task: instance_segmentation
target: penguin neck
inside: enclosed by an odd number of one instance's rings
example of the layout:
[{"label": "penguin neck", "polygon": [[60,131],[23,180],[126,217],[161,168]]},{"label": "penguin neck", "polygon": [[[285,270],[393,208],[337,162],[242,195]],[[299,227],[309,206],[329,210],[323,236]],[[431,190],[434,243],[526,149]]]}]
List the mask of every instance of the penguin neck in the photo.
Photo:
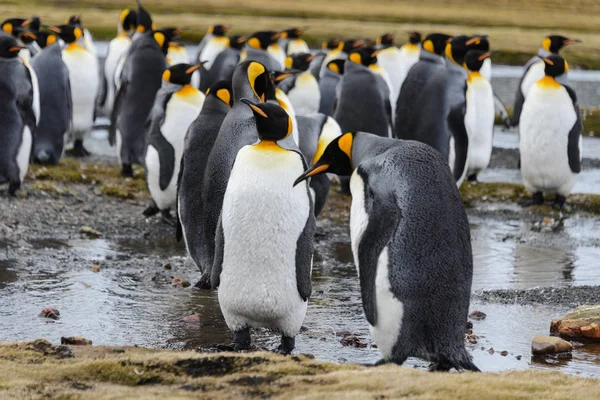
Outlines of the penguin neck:
[{"label": "penguin neck", "polygon": [[259,142],[254,145],[255,149],[262,151],[274,152],[285,151],[284,149],[277,144],[277,142],[271,140],[261,139],[260,138]]},{"label": "penguin neck", "polygon": [[363,162],[379,155],[385,152],[393,146],[401,144],[403,142],[396,139],[382,137],[368,133],[359,132],[354,135],[352,147],[352,161],[351,159],[352,168],[355,169]]},{"label": "penguin neck", "polygon": [[440,64],[444,64],[444,58],[443,56],[432,53],[426,50],[422,51],[421,51],[419,56],[420,60],[424,60],[430,62],[438,63]]},{"label": "penguin neck", "polygon": [[483,79],[482,74],[481,76],[480,71],[469,71],[468,74],[468,82],[470,83],[476,80]]},{"label": "penguin neck", "polygon": [[193,95],[198,93],[200,91],[189,84],[185,84],[187,85],[183,85],[177,92],[177,94],[182,96],[185,97]]},{"label": "penguin neck", "polygon": [[127,31],[122,30],[118,33],[117,38],[129,38],[129,35]]},{"label": "penguin neck", "polygon": [[229,105],[225,103],[220,99],[215,96],[211,95],[207,95],[202,107],[202,111],[211,114],[209,115],[223,114],[223,115],[228,113],[230,109],[231,109]]},{"label": "penguin neck", "polygon": [[85,50],[85,48],[79,44],[75,42],[74,42],[67,44],[67,45],[65,49],[66,51],[70,51]]},{"label": "penguin neck", "polygon": [[404,48],[409,51],[414,52],[418,52],[420,49],[418,44],[414,44],[409,42],[402,46]]},{"label": "penguin neck", "polygon": [[545,75],[544,77],[537,82],[537,85],[544,88],[555,89],[560,88],[561,84],[553,77],[548,75]]},{"label": "penguin neck", "polygon": [[541,58],[545,58],[553,54],[553,53],[549,51],[542,47],[541,47],[538,49],[537,56]]}]

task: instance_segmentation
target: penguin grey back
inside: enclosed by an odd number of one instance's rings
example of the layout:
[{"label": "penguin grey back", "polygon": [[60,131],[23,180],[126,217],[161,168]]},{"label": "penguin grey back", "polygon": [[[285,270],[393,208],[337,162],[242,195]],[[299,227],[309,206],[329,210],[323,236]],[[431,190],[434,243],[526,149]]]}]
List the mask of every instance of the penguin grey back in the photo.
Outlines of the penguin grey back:
[{"label": "penguin grey back", "polygon": [[319,107],[319,112],[328,116],[333,116],[335,109],[334,107],[336,102],[336,91],[338,86],[342,79],[342,75],[328,69],[326,69],[319,81],[319,86],[321,94],[320,106]]},{"label": "penguin grey back", "polygon": [[251,48],[253,47],[248,47],[245,49],[246,53],[246,59],[243,61],[254,61],[258,62],[262,64],[270,71],[281,71],[282,67],[266,50]]},{"label": "penguin grey back", "polygon": [[32,154],[34,161],[41,163],[56,164],[60,161],[63,152],[65,135],[68,131],[72,118],[72,103],[68,69],[62,59],[62,50],[57,42],[40,51],[31,61],[31,65],[37,75],[40,95],[40,120],[35,134]]},{"label": "penguin grey back", "polygon": [[240,56],[240,50],[228,47],[224,50],[216,57],[210,70],[205,72],[201,79],[200,90],[204,92],[215,83],[224,80],[231,81],[235,68],[239,62]]}]

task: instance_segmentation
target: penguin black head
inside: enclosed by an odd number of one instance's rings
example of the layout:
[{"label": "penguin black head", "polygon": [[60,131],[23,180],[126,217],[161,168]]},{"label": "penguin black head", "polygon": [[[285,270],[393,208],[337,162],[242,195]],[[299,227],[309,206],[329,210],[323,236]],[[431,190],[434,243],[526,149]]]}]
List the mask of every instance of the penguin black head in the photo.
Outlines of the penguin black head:
[{"label": "penguin black head", "polygon": [[76,42],[78,40],[83,36],[83,32],[81,28],[75,25],[71,25],[65,24],[67,25],[53,26],[48,26],[48,30],[55,33],[67,44]]},{"label": "penguin black head", "polygon": [[344,52],[349,54],[352,50],[359,48],[365,45],[366,43],[364,40],[360,39],[348,39],[343,42],[343,45],[342,49]]},{"label": "penguin black head", "polygon": [[479,34],[472,36],[477,38],[478,36],[479,40],[475,40],[472,45],[469,46],[469,50],[480,50],[486,52],[490,51],[490,44],[488,38],[488,36],[483,34]]},{"label": "penguin black head", "polygon": [[345,60],[339,59],[338,59],[330,61],[327,65],[327,68],[332,71],[338,74],[342,75],[344,74]]},{"label": "penguin black head", "polygon": [[53,44],[57,41],[57,37],[55,34],[48,32],[44,31],[40,31],[36,33],[36,41],[37,43],[42,49]]},{"label": "penguin black head", "polygon": [[355,63],[360,64],[364,66],[369,66],[377,63],[377,55],[378,51],[377,51],[372,47],[368,46],[364,46],[353,50],[349,53],[348,58],[351,61]]},{"label": "penguin black head", "polygon": [[39,17],[37,16],[32,16],[32,17],[24,21],[21,26],[26,27],[32,31],[36,32],[40,30],[41,28],[41,21]]},{"label": "penguin black head", "polygon": [[419,44],[422,40],[422,37],[420,32],[414,31],[409,33],[409,41],[410,43],[415,45]]},{"label": "penguin black head", "polygon": [[[250,86],[255,96],[263,102],[267,100],[275,100],[275,85],[269,72],[264,65],[258,62],[248,60],[238,64],[234,73],[232,85],[235,85],[237,80],[241,78],[239,75],[239,71],[244,71],[245,78]],[[235,92],[234,95],[239,96]]]},{"label": "penguin black head", "polygon": [[136,23],[136,31],[142,33],[154,30],[155,29],[155,25],[152,20],[150,13],[144,8],[139,0],[137,1],[138,7]]},{"label": "penguin black head", "polygon": [[330,40],[322,43],[322,49],[325,50],[330,50],[337,49],[340,45],[341,41],[338,39],[332,39]]},{"label": "penguin black head", "polygon": [[297,53],[287,57],[285,61],[285,66],[286,70],[297,70],[304,71],[308,70],[311,61],[316,57],[310,53]]},{"label": "penguin black head", "polygon": [[296,39],[300,37],[305,31],[307,29],[303,28],[291,28],[281,32],[281,38],[286,39]]},{"label": "penguin black head", "polygon": [[246,36],[233,35],[235,36],[230,36],[230,48],[234,49],[241,50],[246,43],[248,39]]},{"label": "penguin black head", "polygon": [[249,46],[256,49],[260,49],[265,50],[272,44],[280,37],[280,32],[270,31],[262,31],[253,33],[247,42]]},{"label": "penguin black head", "polygon": [[220,25],[213,25],[208,28],[207,32],[215,36],[225,36],[226,32],[231,28],[228,26],[222,25],[218,24]]},{"label": "penguin black head", "polygon": [[161,49],[165,56],[168,52],[169,43],[178,37],[181,32],[181,29],[175,28],[165,28],[160,30],[154,31],[152,34],[154,39]]},{"label": "penguin black head", "polygon": [[16,38],[6,35],[0,35],[0,58],[16,58],[23,47],[17,42]]},{"label": "penguin black head", "polygon": [[547,51],[553,54],[558,54],[561,49],[566,46],[572,44],[582,42],[578,39],[570,39],[566,37],[558,35],[552,35],[545,38],[542,43],[542,47]]},{"label": "penguin black head", "polygon": [[440,33],[428,34],[422,44],[422,47],[424,50],[437,55],[443,55],[445,50],[448,43],[452,38],[452,36]]},{"label": "penguin black head", "polygon": [[486,51],[478,50],[469,50],[465,57],[464,67],[471,71],[476,72],[474,71],[479,71],[482,66],[485,59],[489,58],[495,51],[490,52]]},{"label": "penguin black head", "polygon": [[35,33],[28,30],[18,28],[20,32],[18,37],[23,43],[28,44],[29,44],[37,40],[37,36]]},{"label": "penguin black head", "polygon": [[233,106],[233,99],[232,92],[233,92],[232,88],[231,81],[226,80],[222,80],[217,82],[210,86],[206,93],[207,96],[212,96],[218,99],[224,103],[231,107]]},{"label": "penguin black head", "polygon": [[122,30],[126,32],[131,32],[135,31],[137,23],[137,12],[133,10],[125,9],[120,13],[119,20],[119,25]]},{"label": "penguin black head", "polygon": [[313,166],[306,171],[294,182],[294,186],[312,176],[328,172],[343,176],[351,175],[353,171],[352,162],[352,150],[354,133],[349,132],[338,137],[330,142],[319,158],[317,153],[315,157],[316,161]]},{"label": "penguin black head", "polygon": [[66,20],[66,24],[81,27],[82,25],[81,15],[72,15]]},{"label": "penguin black head", "polygon": [[545,66],[545,75],[555,78],[562,75],[567,72],[568,72],[569,68],[567,61],[560,56],[555,54],[553,54],[543,59]]},{"label": "penguin black head", "polygon": [[472,36],[461,35],[457,36],[454,36],[451,41],[447,44],[445,53],[446,53],[447,58],[456,64],[461,65],[464,63],[464,59],[467,52],[472,49],[477,49],[477,46],[481,46],[484,36]]},{"label": "penguin black head", "polygon": [[376,41],[376,45],[379,45],[383,47],[388,47],[393,46],[394,42],[394,38],[393,34],[389,33],[386,33],[382,35],[377,37]]},{"label": "penguin black head", "polygon": [[164,71],[162,77],[164,81],[179,85],[188,85],[190,84],[193,72],[201,68],[201,64],[196,64],[194,65],[182,63],[170,67]]},{"label": "penguin black head", "polygon": [[15,18],[11,18],[2,22],[1,27],[2,31],[6,32],[6,33],[15,37],[17,37],[20,32],[17,28],[21,27],[26,20],[25,19]]},{"label": "penguin black head", "polygon": [[272,141],[278,141],[284,139],[292,133],[293,129],[293,123],[288,113],[279,105],[272,103],[256,103],[248,99],[244,98],[240,100],[250,107],[255,117],[259,140]]}]

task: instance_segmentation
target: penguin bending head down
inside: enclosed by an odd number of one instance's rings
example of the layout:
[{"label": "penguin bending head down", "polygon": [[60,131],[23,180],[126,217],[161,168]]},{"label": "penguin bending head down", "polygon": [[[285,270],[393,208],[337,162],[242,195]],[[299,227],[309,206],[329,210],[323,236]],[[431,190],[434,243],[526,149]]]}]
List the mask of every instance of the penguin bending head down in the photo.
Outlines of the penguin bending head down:
[{"label": "penguin bending head down", "polygon": [[414,141],[402,141],[360,132],[345,134],[331,142],[317,162],[296,180],[296,184],[310,177],[328,172],[351,176],[352,200],[350,222],[352,249],[360,283],[363,308],[372,336],[385,361],[401,364],[409,357],[418,357],[433,362],[432,369],[446,371],[452,368],[478,371],[465,347],[464,340],[464,327],[468,317],[473,268],[469,223],[460,195],[446,161],[430,146]]},{"label": "penguin bending head down", "polygon": [[257,143],[245,146],[237,153],[224,197],[222,211],[217,230],[215,256],[211,281],[213,288],[218,288],[219,303],[228,327],[234,332],[233,342],[234,350],[245,349],[251,346],[250,328],[268,328],[280,332],[282,336],[279,352],[288,354],[295,348],[295,338],[301,327],[306,313],[308,300],[312,290],[311,280],[315,225],[312,200],[307,182],[294,187],[294,179],[307,167],[303,157],[297,150],[289,150],[278,142],[292,134],[292,121],[284,109],[275,104],[267,103],[256,103],[247,99],[241,99],[253,112],[259,139]]}]

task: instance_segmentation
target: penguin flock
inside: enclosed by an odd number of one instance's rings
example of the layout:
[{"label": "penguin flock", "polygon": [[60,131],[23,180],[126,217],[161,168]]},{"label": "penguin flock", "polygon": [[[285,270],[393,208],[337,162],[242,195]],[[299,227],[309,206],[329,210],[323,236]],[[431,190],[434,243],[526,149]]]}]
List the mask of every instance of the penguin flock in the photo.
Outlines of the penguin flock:
[{"label": "penguin flock", "polygon": [[124,9],[117,18],[117,35],[110,43],[101,69],[92,36],[76,14],[61,25],[44,25],[38,17],[6,19],[0,27],[0,138],[0,183],[8,183],[11,196],[20,188],[30,162],[57,164],[69,145],[75,157],[87,156],[83,141],[99,112],[110,118],[109,143],[114,145],[123,176],[133,176],[133,164],[143,165],[152,202],[143,214],[148,217],[160,213],[165,222],[176,227],[176,238],[184,241],[190,257],[203,274],[197,287],[218,290],[218,300],[234,341],[224,349],[244,350],[251,346],[251,328],[268,328],[281,333],[280,353],[291,353],[305,316],[310,295],[316,219],[326,202],[333,177],[337,176],[344,191],[352,195],[350,226],[353,255],[359,278],[364,314],[384,361],[402,364],[409,356],[430,360],[432,370],[478,370],[464,346],[464,329],[469,308],[473,266],[469,225],[458,189],[464,178],[473,181],[490,163],[495,115],[498,110],[508,124],[519,127],[522,181],[533,196],[526,204],[541,204],[546,196],[555,196],[555,204],[562,207],[581,169],[582,126],[576,95],[567,82],[568,64],[558,53],[562,47],[579,41],[556,35],[545,38],[537,55],[528,63],[518,89],[514,115],[510,122],[490,83],[492,50],[487,35],[409,34],[407,44],[396,48],[392,33],[384,33],[373,41],[361,39],[331,39],[313,52],[302,38],[305,28],[258,32],[245,36],[227,36],[230,26],[210,25],[195,54],[189,55],[179,40],[180,27],[157,28],[149,11],[137,0],[137,10]]}]

